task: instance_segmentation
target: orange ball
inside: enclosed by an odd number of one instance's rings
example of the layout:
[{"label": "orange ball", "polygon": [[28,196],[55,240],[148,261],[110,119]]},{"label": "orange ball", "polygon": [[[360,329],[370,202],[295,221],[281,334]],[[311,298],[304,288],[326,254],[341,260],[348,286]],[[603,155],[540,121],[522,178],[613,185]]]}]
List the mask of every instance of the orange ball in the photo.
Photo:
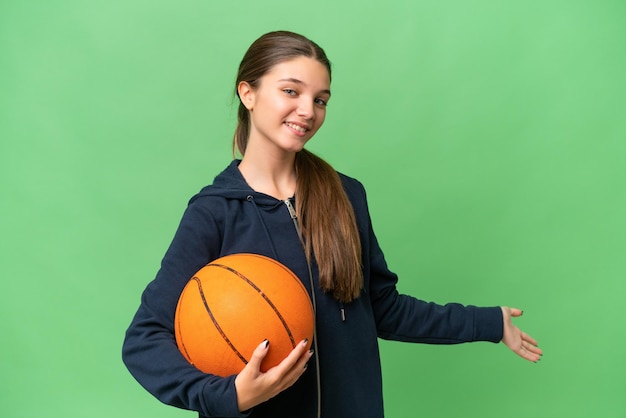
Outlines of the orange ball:
[{"label": "orange ball", "polygon": [[255,348],[266,338],[270,342],[268,352],[261,365],[261,370],[266,371],[280,363],[303,339],[308,338],[308,347],[313,339],[314,321],[313,308],[307,291],[296,275],[280,263],[270,258],[253,254],[233,254],[214,260],[196,273],[184,288],[179,299],[175,315],[175,336],[179,350],[190,363],[203,372],[223,376],[239,373],[248,362]]}]

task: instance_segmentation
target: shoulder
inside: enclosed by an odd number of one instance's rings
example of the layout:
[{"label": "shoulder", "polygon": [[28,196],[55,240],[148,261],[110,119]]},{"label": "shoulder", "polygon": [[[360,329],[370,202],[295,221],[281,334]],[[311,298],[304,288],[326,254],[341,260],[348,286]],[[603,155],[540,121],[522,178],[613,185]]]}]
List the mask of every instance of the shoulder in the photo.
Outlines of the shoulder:
[{"label": "shoulder", "polygon": [[234,159],[227,167],[214,178],[213,183],[205,186],[189,200],[189,205],[197,203],[202,205],[216,200],[235,199],[245,199],[252,191],[243,178],[237,167],[240,161]]},{"label": "shoulder", "polygon": [[358,180],[343,173],[338,172],[339,177],[346,192],[351,191],[357,191],[361,193],[365,191],[363,184]]},{"label": "shoulder", "polygon": [[338,173],[344,189],[357,214],[362,211],[367,211],[367,197],[365,188],[361,182],[355,178],[349,176],[339,172]]},{"label": "shoulder", "polygon": [[195,194],[189,199],[188,204],[189,205],[197,204],[201,205],[205,203],[213,198],[219,197],[219,195],[215,193],[215,187],[212,183],[203,187]]},{"label": "shoulder", "polygon": [[188,200],[187,205],[186,214],[195,214],[201,216],[220,217],[227,209],[225,209],[227,198],[232,193],[228,186],[229,178],[234,177],[232,164],[214,178],[213,183],[204,186]]}]

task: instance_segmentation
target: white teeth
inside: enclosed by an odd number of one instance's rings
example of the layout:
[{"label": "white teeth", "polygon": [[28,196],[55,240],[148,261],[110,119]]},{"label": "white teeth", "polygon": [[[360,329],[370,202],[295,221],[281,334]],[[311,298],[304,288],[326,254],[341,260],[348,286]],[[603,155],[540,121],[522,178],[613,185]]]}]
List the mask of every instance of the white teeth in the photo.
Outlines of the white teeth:
[{"label": "white teeth", "polygon": [[287,126],[291,127],[291,128],[303,133],[307,131],[307,129],[303,127],[296,125],[292,123],[286,123]]}]

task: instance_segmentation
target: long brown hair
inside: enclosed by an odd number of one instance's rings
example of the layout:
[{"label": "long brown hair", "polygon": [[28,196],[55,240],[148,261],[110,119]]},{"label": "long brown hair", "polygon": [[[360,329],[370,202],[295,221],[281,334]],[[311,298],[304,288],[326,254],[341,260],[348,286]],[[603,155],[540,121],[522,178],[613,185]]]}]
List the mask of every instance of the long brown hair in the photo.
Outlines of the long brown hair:
[{"label": "long brown hair", "polygon": [[[342,302],[350,302],[359,296],[363,282],[361,264],[361,245],[354,210],[344,190],[338,173],[325,161],[311,152],[304,149],[296,154],[295,167],[297,176],[296,185],[296,209],[307,258],[310,264],[314,256],[318,266],[320,286],[325,292],[331,292],[335,298]],[[241,81],[246,81],[254,88],[258,87],[261,77],[279,63],[302,56],[316,59],[326,67],[330,78],[331,72],[331,64],[322,48],[304,36],[289,31],[278,31],[264,34],[249,47],[240,64],[236,82],[235,94]],[[240,101],[238,111],[238,121],[233,142],[233,151],[245,154],[250,132],[250,122],[249,111]]]}]

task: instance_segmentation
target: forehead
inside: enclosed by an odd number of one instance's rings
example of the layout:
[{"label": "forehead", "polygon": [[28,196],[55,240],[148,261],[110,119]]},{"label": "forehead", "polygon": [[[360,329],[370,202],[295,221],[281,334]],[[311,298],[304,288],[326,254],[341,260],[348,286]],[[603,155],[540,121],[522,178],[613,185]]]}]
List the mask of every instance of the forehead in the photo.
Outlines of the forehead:
[{"label": "forehead", "polygon": [[275,82],[283,80],[298,80],[307,85],[313,88],[321,90],[327,90],[330,86],[330,76],[326,67],[316,59],[302,56],[281,62],[272,67],[263,77]]}]

